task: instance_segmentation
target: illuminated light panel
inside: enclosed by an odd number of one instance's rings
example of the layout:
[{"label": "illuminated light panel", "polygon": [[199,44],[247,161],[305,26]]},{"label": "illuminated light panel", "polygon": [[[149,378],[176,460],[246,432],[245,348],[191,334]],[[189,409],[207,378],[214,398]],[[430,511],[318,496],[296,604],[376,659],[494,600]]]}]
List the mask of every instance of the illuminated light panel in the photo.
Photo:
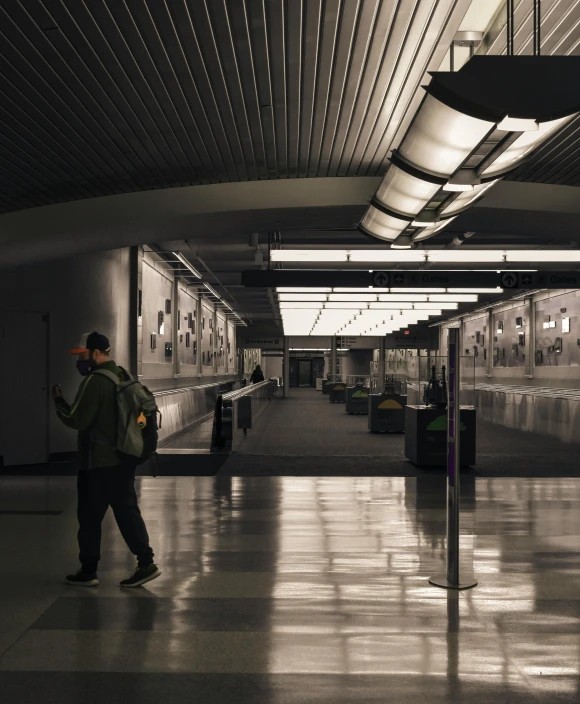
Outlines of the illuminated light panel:
[{"label": "illuminated light panel", "polygon": [[301,256],[302,250],[276,250],[272,251],[271,261],[279,261],[292,262],[309,261],[325,263],[341,262],[372,263],[402,263],[447,262],[451,263],[498,262],[552,262],[561,262],[580,261],[580,250],[475,250],[460,248],[456,250],[394,250],[390,249],[382,250],[359,250],[355,251],[347,250],[307,250],[306,254],[314,256],[310,259]]},{"label": "illuminated light panel", "polygon": [[403,171],[391,163],[376,194],[376,199],[388,208],[406,214],[412,217],[415,213],[424,208],[439,189],[438,185],[424,181]]},{"label": "illuminated light panel", "polygon": [[426,293],[424,294],[431,293],[445,293],[447,288],[421,288],[420,290],[416,290],[408,288],[391,288],[389,292],[392,293]]},{"label": "illuminated light panel", "polygon": [[470,184],[458,184],[448,183],[442,186],[442,190],[448,192],[469,192],[474,190],[474,185]]},{"label": "illuminated light panel", "polygon": [[539,124],[538,130],[525,132],[506,148],[488,168],[483,172],[482,176],[488,176],[493,175],[513,166],[525,157],[535,146],[543,141],[552,133],[561,127],[563,124],[571,119],[570,117],[563,118]]},{"label": "illuminated light panel", "polygon": [[415,166],[425,171],[450,177],[471,154],[474,149],[489,133],[496,123],[472,117],[447,106],[428,93],[402,141],[399,151],[404,158]]},{"label": "illuminated light panel", "polygon": [[539,125],[537,121],[532,119],[518,118],[514,118],[507,115],[502,121],[498,123],[497,128],[498,130],[510,132],[519,132],[536,131],[539,129]]},{"label": "illuminated light panel", "polygon": [[378,238],[390,242],[394,241],[409,225],[409,221],[393,217],[382,212],[371,205],[365,214],[361,222],[362,227],[371,232]]},{"label": "illuminated light panel", "polygon": [[428,254],[428,261],[435,263],[466,263],[471,262],[492,263],[504,261],[504,255],[503,251],[485,250],[476,251],[458,250],[431,250]]},{"label": "illuminated light panel", "polygon": [[423,263],[426,259],[425,252],[416,250],[414,251],[404,250],[350,250],[350,261],[360,263],[362,262],[367,263],[387,263],[391,262],[398,263]]},{"label": "illuminated light panel", "polygon": [[505,252],[505,258],[507,262],[580,262],[580,250],[514,250]]},{"label": "illuminated light panel", "polygon": [[328,287],[315,288],[301,287],[278,287],[276,290],[277,293],[330,293],[332,290],[332,288]]},{"label": "illuminated light panel", "polygon": [[442,211],[441,215],[447,217],[455,214],[463,209],[468,207],[470,203],[482,197],[484,193],[497,183],[498,180],[493,180],[487,183],[477,185],[470,192],[463,192],[458,196]]}]

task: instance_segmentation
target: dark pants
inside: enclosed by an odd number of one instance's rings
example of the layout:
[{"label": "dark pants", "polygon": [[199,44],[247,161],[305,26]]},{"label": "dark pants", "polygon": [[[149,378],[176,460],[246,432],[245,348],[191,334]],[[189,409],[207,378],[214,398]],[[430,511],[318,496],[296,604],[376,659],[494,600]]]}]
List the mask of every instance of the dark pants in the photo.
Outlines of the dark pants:
[{"label": "dark pants", "polygon": [[139,508],[134,485],[135,479],[135,471],[132,467],[118,466],[117,467],[99,468],[88,471],[80,471],[77,480],[78,498],[77,516],[79,524],[78,539],[80,552],[79,556],[83,571],[91,573],[96,572],[100,556],[101,534],[101,523],[110,505],[113,510],[116,521],[122,535],[132,553],[138,558],[138,565],[143,568],[153,562],[153,552],[149,544],[149,536]]}]

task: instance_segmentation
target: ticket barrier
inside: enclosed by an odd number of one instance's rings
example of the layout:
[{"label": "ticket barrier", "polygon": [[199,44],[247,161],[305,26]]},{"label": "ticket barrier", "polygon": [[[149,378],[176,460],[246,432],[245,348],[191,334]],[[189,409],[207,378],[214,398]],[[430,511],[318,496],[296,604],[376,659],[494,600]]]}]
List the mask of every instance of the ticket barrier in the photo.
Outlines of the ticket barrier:
[{"label": "ticket barrier", "polygon": [[329,383],[329,399],[330,403],[346,403],[346,387],[345,383],[341,381]]},{"label": "ticket barrier", "polygon": [[386,379],[383,391],[378,391],[378,381],[374,378],[371,390],[376,392],[369,395],[368,404],[368,428],[371,433],[405,433],[405,410],[407,403],[407,396],[400,393],[400,385],[392,379]]},{"label": "ticket barrier", "polygon": [[345,411],[349,414],[368,415],[370,388],[370,381],[369,377],[347,377],[346,392],[346,400]]}]

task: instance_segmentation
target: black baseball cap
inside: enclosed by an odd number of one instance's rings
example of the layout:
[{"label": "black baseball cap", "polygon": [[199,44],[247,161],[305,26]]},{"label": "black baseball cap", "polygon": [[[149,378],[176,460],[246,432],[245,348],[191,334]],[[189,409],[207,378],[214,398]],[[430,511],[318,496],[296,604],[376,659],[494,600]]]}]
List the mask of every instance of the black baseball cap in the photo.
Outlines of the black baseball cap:
[{"label": "black baseball cap", "polygon": [[110,352],[110,342],[106,336],[95,331],[93,333],[84,333],[79,342],[78,346],[69,350],[69,354],[80,354],[87,351],[98,350],[102,352]]}]

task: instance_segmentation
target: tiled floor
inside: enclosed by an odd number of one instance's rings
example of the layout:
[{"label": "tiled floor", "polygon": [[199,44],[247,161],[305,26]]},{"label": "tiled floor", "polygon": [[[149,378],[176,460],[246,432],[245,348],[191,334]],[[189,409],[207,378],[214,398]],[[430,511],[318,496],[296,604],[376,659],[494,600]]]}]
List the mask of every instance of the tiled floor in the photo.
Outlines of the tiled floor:
[{"label": "tiled floor", "polygon": [[139,479],[141,504],[163,576],[145,588],[123,593],[117,585],[134,564],[109,514],[104,529],[100,588],[88,590],[62,585],[61,578],[75,563],[74,478],[0,478],[0,509],[64,510],[61,515],[35,516],[0,515],[2,579],[0,583],[0,701],[4,704],[91,702],[191,702],[264,704],[406,702],[579,702],[580,692],[580,479],[465,478],[462,521],[464,566],[476,573],[480,585],[467,593],[449,593],[428,585],[428,577],[442,570],[445,523],[445,487],[440,476],[387,478],[221,477],[163,477]]}]

